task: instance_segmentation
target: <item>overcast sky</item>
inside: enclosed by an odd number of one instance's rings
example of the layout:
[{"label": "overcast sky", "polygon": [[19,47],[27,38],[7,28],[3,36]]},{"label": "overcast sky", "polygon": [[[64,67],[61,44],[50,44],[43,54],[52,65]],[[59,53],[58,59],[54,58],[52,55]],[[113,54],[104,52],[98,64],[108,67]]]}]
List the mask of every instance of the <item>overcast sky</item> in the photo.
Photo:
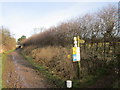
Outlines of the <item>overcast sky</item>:
[{"label": "overcast sky", "polygon": [[15,36],[17,38],[21,37],[22,35],[26,35],[28,38],[32,33],[34,28],[38,28],[43,27],[48,28],[55,25],[55,26],[61,22],[72,19],[72,18],[80,16],[86,13],[93,12],[97,11],[97,10],[106,6],[110,4],[118,5],[117,4],[117,2],[1,2],[0,5],[0,26],[2,25],[10,30]]}]

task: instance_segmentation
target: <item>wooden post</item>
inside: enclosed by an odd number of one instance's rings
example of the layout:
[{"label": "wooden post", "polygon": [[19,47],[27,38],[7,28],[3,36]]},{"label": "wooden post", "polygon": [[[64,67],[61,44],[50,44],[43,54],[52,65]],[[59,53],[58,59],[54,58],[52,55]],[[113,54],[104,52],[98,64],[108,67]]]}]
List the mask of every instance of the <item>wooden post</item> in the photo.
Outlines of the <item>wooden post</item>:
[{"label": "wooden post", "polygon": [[[79,60],[78,63],[78,79],[80,79],[80,78],[81,74],[80,76],[81,70],[81,64]],[[77,37],[78,43],[78,47],[80,47],[80,40],[79,36]]]}]

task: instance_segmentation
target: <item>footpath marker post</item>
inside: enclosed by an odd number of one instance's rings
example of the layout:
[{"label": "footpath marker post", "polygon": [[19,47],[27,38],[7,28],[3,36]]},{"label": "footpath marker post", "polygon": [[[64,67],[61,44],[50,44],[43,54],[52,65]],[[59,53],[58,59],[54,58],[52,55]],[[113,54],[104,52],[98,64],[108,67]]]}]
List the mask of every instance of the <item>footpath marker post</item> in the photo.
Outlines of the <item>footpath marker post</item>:
[{"label": "footpath marker post", "polygon": [[78,79],[80,79],[81,66],[80,59],[81,61],[80,56],[80,43],[84,43],[85,41],[84,40],[80,40],[79,36],[75,37],[74,36],[74,41],[73,54],[73,62],[78,62]]},{"label": "footpath marker post", "polygon": [[81,68],[80,57],[80,40],[79,36],[77,36],[78,44],[79,49],[78,47],[79,53],[78,51],[79,56],[77,57],[79,57],[78,66],[78,76],[79,74],[78,79],[80,79]]}]

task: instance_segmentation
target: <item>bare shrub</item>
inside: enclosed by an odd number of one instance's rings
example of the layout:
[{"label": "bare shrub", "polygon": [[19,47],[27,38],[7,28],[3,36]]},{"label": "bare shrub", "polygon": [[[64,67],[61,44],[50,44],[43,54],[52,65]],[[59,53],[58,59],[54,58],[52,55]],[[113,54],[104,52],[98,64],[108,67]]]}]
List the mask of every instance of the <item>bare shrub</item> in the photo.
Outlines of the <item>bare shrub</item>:
[{"label": "bare shrub", "polygon": [[72,79],[76,77],[75,73],[72,73],[75,71],[73,66],[72,63],[72,58],[67,59],[69,58],[67,56],[69,53],[69,49],[68,49],[61,47],[49,47],[51,46],[43,48],[38,48],[31,51],[33,52],[27,54],[31,56],[34,58],[34,61],[44,66],[49,68],[51,72],[52,73],[57,75],[63,79]]}]

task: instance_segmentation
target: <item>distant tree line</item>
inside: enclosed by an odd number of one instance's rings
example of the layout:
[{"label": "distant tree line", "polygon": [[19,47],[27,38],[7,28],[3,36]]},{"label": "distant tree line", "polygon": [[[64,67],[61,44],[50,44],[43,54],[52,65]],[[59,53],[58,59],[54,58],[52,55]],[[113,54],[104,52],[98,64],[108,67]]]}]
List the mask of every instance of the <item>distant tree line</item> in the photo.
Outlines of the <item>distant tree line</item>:
[{"label": "distant tree line", "polygon": [[8,29],[3,27],[2,25],[0,28],[0,44],[1,48],[5,51],[7,50],[14,49],[16,44],[16,40],[15,39],[11,33]]},{"label": "distant tree line", "polygon": [[26,40],[26,36],[24,35],[22,35],[19,39],[18,37],[17,44],[21,44],[19,43],[24,40],[25,38]]}]

